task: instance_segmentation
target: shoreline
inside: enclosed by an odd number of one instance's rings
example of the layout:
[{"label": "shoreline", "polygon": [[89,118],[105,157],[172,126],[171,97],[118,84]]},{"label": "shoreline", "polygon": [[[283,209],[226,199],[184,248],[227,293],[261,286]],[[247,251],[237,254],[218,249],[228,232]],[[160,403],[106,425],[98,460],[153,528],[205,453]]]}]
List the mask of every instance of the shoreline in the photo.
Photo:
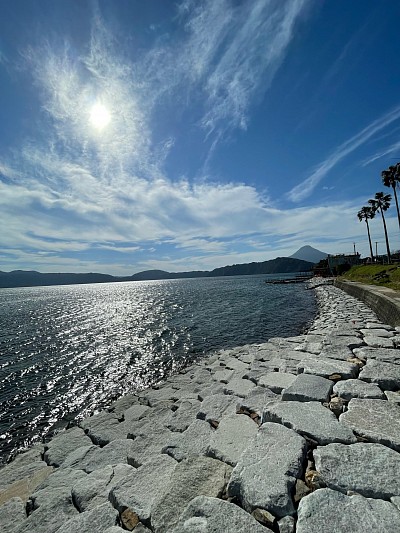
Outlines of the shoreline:
[{"label": "shoreline", "polygon": [[127,530],[161,533],[204,532],[211,528],[217,533],[266,532],[270,530],[282,533],[323,531],[376,531],[374,521],[400,530],[400,397],[400,335],[396,329],[379,322],[373,310],[336,287],[325,285],[315,288],[318,305],[317,314],[307,333],[294,337],[269,339],[266,343],[242,346],[219,352],[166,379],[162,384],[119,399],[108,408],[69,429],[61,431],[51,441],[33,447],[0,470],[0,523],[5,533],[102,532],[115,533]]}]

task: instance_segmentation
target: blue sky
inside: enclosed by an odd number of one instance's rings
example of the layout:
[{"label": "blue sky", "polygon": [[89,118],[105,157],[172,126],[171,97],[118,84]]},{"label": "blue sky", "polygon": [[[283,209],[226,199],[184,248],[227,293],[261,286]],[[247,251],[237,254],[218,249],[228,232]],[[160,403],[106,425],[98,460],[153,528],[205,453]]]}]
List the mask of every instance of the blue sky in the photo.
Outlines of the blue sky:
[{"label": "blue sky", "polygon": [[[212,268],[228,264],[265,260],[290,255],[306,243],[329,253],[353,251],[353,241],[362,255],[368,253],[365,223],[360,223],[355,214],[382,187],[380,172],[400,160],[400,71],[398,67],[400,3],[394,0],[153,0],[56,0],[16,0],[0,3],[0,270],[29,269],[44,271],[99,272],[123,275],[154,268],[175,271]],[[392,249],[400,249],[400,237],[394,207],[387,212]],[[385,244],[380,219],[371,222],[372,239],[383,254]]]}]

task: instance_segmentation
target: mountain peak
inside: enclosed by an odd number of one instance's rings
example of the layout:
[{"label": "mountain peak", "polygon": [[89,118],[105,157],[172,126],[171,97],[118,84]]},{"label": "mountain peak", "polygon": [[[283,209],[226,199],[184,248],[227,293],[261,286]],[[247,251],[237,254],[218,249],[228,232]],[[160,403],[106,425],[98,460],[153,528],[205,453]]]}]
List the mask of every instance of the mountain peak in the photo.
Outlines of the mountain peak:
[{"label": "mountain peak", "polygon": [[293,254],[289,257],[303,260],[315,263],[317,263],[321,260],[326,258],[328,254],[319,250],[308,245],[304,245]]}]

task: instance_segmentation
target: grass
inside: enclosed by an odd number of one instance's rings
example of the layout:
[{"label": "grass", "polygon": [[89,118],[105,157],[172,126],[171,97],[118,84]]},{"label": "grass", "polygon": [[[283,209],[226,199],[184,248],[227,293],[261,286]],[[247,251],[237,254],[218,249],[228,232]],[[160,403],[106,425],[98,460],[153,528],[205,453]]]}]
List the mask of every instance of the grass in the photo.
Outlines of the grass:
[{"label": "grass", "polygon": [[339,278],[344,280],[355,281],[366,284],[388,287],[389,288],[400,291],[400,266],[394,265],[360,265],[358,266],[354,266]]}]

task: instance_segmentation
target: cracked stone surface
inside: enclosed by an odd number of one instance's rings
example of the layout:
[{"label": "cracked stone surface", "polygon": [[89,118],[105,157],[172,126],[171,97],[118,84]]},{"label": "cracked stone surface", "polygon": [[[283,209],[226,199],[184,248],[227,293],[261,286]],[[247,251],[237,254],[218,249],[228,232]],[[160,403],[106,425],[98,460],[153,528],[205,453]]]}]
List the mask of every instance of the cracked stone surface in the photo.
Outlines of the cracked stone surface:
[{"label": "cracked stone surface", "polygon": [[400,454],[382,445],[374,443],[358,443],[347,445],[335,443],[322,447],[318,447],[314,452],[315,466],[327,487],[341,492],[354,491],[366,497],[387,500],[394,496],[400,496]]},{"label": "cracked stone surface", "polygon": [[307,444],[305,440],[295,432],[279,424],[265,423],[260,427],[258,432],[241,456],[232,473],[228,486],[228,492],[229,496],[238,498],[244,508],[250,513],[257,508],[264,509],[279,517],[294,514],[295,510],[292,499],[292,495],[297,478],[301,476],[304,461],[306,456]]},{"label": "cracked stone surface", "polygon": [[400,512],[393,504],[386,501],[367,498],[358,495],[348,496],[336,491],[327,488],[318,490],[303,498],[300,502],[298,510],[298,519],[296,533],[336,533],[341,532],[362,533],[392,532],[400,530]]},{"label": "cracked stone surface", "polygon": [[110,500],[114,506],[121,512],[127,508],[136,513],[142,521],[149,520],[153,501],[162,494],[177,464],[175,460],[166,455],[160,455],[136,469],[115,484],[110,493]]},{"label": "cracked stone surface", "polygon": [[339,423],[334,414],[318,402],[296,402],[281,402],[269,403],[265,408],[263,416],[263,422],[274,422],[281,423],[287,427],[296,431],[301,435],[309,437],[320,444],[328,444],[332,442],[339,442],[347,444],[354,443],[356,439],[352,431],[347,427]]},{"label": "cracked stone surface", "polygon": [[400,389],[400,365],[374,360],[368,360],[367,363],[360,372],[359,378],[364,381],[377,384],[382,389],[395,391]]},{"label": "cracked stone surface", "polygon": [[324,402],[328,400],[333,388],[333,382],[322,377],[310,374],[299,374],[288,388],[285,389],[282,393],[282,401],[313,401]]},{"label": "cracked stone surface", "polygon": [[239,507],[235,505],[220,499],[204,496],[198,496],[191,501],[179,518],[175,527],[171,533],[200,533],[204,532],[221,533],[227,533],[228,530],[237,533],[265,533],[269,530],[260,525],[254,518]]},{"label": "cracked stone surface", "polygon": [[169,482],[165,485],[163,493],[156,497],[151,509],[152,525],[154,529],[155,533],[165,533],[171,531],[177,525],[180,515],[187,505],[197,496],[210,496],[216,498],[220,497],[224,490],[232,470],[230,466],[220,461],[207,457],[193,457],[178,464],[170,477]]},{"label": "cracked stone surface", "polygon": [[345,400],[351,400],[352,398],[371,399],[384,399],[384,395],[381,389],[375,384],[371,383],[367,383],[359,379],[350,379],[337,382],[333,387],[333,391],[341,398]]},{"label": "cracked stone surface", "polygon": [[345,425],[354,430],[356,434],[366,438],[371,441],[383,444],[397,451],[400,451],[400,405],[384,400],[358,399],[354,398],[348,403],[348,411],[344,413],[340,416],[340,421]]},{"label": "cracked stone surface", "polygon": [[213,433],[206,454],[229,464],[235,466],[244,450],[246,449],[252,439],[258,431],[258,427],[251,418],[243,414],[226,416],[222,418],[217,428]]}]

